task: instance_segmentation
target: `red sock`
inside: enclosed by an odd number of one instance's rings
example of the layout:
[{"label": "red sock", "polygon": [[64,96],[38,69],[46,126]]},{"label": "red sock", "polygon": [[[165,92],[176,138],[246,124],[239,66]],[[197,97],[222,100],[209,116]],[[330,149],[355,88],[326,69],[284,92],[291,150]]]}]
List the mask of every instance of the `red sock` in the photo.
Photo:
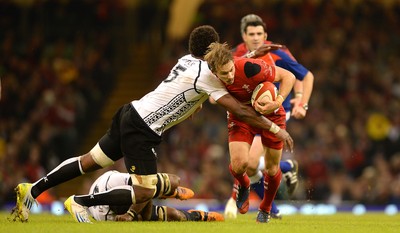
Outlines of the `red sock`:
[{"label": "red sock", "polygon": [[236,196],[237,196],[239,181],[238,183],[237,179],[234,179],[233,189],[232,192],[231,197],[235,200],[236,200]]},{"label": "red sock", "polygon": [[239,184],[240,185],[243,187],[247,187],[246,188],[250,186],[250,180],[246,173],[241,174],[237,174],[232,170],[232,166],[230,165],[229,164],[229,169],[231,174],[232,174]]},{"label": "red sock", "polygon": [[279,169],[276,175],[272,177],[270,176],[265,172],[264,173],[264,196],[262,201],[260,204],[260,209],[265,211],[270,213],[271,209],[272,201],[273,201],[276,195],[277,191],[279,187],[282,176],[282,173],[280,169]]}]

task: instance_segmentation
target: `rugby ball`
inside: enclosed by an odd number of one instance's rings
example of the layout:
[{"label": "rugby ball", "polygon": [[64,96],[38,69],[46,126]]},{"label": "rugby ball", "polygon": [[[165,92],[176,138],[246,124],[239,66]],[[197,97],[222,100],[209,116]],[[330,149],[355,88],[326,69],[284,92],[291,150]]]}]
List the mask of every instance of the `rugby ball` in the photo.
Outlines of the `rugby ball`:
[{"label": "rugby ball", "polygon": [[251,101],[252,106],[254,107],[254,104],[257,100],[267,98],[266,101],[275,101],[277,97],[278,93],[278,91],[275,85],[271,82],[265,81],[267,82],[263,82],[258,85],[257,85],[252,94]]}]

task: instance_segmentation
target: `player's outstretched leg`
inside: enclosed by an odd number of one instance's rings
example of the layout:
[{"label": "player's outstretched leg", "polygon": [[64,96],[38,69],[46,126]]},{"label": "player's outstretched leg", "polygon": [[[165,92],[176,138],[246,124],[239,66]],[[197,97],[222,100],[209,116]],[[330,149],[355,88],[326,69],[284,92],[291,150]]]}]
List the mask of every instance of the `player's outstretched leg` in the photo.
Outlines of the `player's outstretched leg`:
[{"label": "player's outstretched leg", "polygon": [[74,194],[73,196],[71,196],[64,202],[64,206],[66,210],[70,213],[76,222],[85,223],[92,223],[89,218],[89,216],[85,207],[75,202],[74,198]]},{"label": "player's outstretched leg", "polygon": [[19,220],[22,222],[27,222],[29,216],[30,210],[34,204],[38,205],[37,204],[36,200],[32,197],[31,193],[32,185],[31,183],[21,183],[14,189],[16,193],[17,198],[16,205],[12,210],[11,215],[14,216],[13,221]]}]

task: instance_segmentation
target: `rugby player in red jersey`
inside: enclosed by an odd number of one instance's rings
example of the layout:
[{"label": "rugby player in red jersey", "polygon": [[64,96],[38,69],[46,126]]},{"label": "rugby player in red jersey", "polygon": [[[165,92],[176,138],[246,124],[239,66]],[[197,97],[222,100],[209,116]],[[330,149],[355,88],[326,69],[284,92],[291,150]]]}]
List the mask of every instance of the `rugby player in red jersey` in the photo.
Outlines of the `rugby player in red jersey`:
[{"label": "rugby player in red jersey", "polygon": [[212,72],[223,82],[229,93],[241,102],[250,104],[253,91],[258,84],[267,81],[280,83],[279,93],[275,100],[267,102],[259,102],[264,100],[258,100],[258,104],[269,107],[264,111],[255,106],[256,110],[261,113],[272,112],[263,115],[273,122],[273,126],[268,130],[264,130],[250,125],[244,122],[228,111],[229,150],[231,159],[230,170],[238,186],[238,191],[236,195],[236,204],[241,214],[247,213],[249,206],[250,180],[246,173],[248,162],[250,149],[255,135],[260,135],[262,143],[266,167],[264,174],[264,197],[259,207],[259,211],[257,217],[257,222],[269,222],[272,202],[275,196],[280,184],[282,174],[279,165],[284,145],[282,140],[276,137],[274,132],[274,128],[286,128],[286,114],[284,109],[281,104],[290,92],[295,81],[294,75],[290,72],[279,67],[268,65],[264,60],[239,57],[234,58],[227,44],[213,43],[210,46],[205,58]]},{"label": "rugby player in red jersey", "polygon": [[[268,40],[267,28],[265,22],[258,16],[254,14],[248,14],[241,19],[240,32],[242,36],[243,42],[236,46],[233,50],[234,56],[252,56],[253,52],[261,46],[271,45],[270,52],[258,58],[262,59],[267,63],[271,65],[275,65],[283,68],[291,72],[295,75],[296,79],[293,90],[284,101],[282,104],[286,112],[286,120],[288,121],[291,116],[297,119],[301,119],[305,117],[308,109],[308,103],[310,99],[313,87],[314,77],[312,73],[297,61],[286,46],[279,46]],[[264,160],[261,155],[262,153],[262,144],[259,136],[257,134],[252,144],[247,172],[251,180],[251,187],[262,200],[263,196],[262,170],[265,168]],[[280,166],[289,196],[292,195],[298,186],[298,162],[292,158],[280,161]],[[230,198],[227,203],[225,209],[225,217],[236,218],[237,209],[234,199]],[[271,217],[281,219],[282,216],[274,202],[272,206]],[[234,188],[232,192],[237,192]],[[292,98],[293,91],[295,96]],[[275,84],[279,87],[279,83]]]}]

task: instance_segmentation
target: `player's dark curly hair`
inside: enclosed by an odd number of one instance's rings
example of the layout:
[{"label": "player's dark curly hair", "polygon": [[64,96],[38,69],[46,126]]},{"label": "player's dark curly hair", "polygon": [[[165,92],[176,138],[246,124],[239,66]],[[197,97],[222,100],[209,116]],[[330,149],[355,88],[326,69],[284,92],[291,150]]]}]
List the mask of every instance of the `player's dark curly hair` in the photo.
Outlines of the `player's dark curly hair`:
[{"label": "player's dark curly hair", "polygon": [[196,28],[191,32],[189,40],[189,51],[193,56],[201,58],[205,55],[209,45],[214,42],[219,42],[219,36],[218,34],[212,26],[208,25],[204,25]]}]

